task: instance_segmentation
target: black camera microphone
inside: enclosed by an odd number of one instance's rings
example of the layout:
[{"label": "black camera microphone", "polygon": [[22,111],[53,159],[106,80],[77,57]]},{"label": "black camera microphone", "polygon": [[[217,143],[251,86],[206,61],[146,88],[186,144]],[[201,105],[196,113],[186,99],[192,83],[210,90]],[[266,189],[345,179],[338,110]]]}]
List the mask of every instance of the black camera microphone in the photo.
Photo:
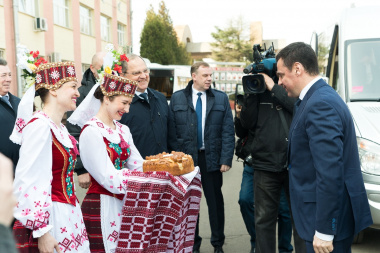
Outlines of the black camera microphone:
[{"label": "black camera microphone", "polygon": [[253,64],[249,64],[250,65],[246,66],[246,68],[244,68],[243,72],[246,74],[251,73],[252,69],[253,69],[253,65],[255,63],[251,63]]}]

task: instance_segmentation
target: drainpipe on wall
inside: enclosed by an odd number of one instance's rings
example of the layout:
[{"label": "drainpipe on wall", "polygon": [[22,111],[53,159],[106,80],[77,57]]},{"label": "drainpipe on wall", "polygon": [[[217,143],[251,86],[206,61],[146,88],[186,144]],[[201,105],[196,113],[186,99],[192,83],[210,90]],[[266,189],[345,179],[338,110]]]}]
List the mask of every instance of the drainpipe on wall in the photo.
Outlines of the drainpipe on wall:
[{"label": "drainpipe on wall", "polygon": [[133,51],[133,28],[132,23],[133,17],[132,4],[132,0],[130,0],[128,1],[129,5],[127,16],[128,17],[127,24],[128,26],[129,24],[130,32],[130,44],[129,53],[132,53]]},{"label": "drainpipe on wall", "polygon": [[[19,38],[18,19],[18,12],[19,10],[18,1],[13,1],[13,9],[14,33],[15,51],[16,56],[15,58],[17,64],[17,46],[19,43]],[[21,72],[18,67],[16,67],[17,83],[17,91],[18,97],[20,97],[21,98],[23,94],[23,90],[21,80]]]}]

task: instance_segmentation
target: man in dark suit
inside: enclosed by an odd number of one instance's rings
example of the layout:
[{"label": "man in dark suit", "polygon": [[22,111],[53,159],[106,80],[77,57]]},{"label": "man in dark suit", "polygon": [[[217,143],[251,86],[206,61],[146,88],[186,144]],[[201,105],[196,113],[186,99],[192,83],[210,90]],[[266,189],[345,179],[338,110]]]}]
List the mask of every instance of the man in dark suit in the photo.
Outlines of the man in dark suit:
[{"label": "man in dark suit", "polygon": [[[192,156],[194,160],[194,165],[199,166],[201,173],[202,188],[207,202],[211,232],[211,236],[210,241],[214,248],[214,253],[224,253],[222,247],[225,241],[224,228],[224,202],[222,193],[223,177],[222,173],[226,172],[231,168],[234,151],[235,138],[234,135],[234,126],[231,109],[227,95],[223,92],[211,88],[212,76],[212,70],[207,62],[198,62],[192,65],[191,70],[192,79],[185,89],[176,92],[171,96],[170,106],[169,121],[174,122],[173,129],[168,129],[173,141],[174,150],[181,151]],[[193,253],[199,253],[202,239],[199,235],[199,218],[196,227],[193,249]]]},{"label": "man in dark suit", "polygon": [[350,247],[355,234],[372,224],[372,220],[361,172],[354,125],[352,118],[347,106],[337,93],[318,76],[318,63],[316,55],[310,46],[302,42],[297,42],[289,45],[280,51],[276,57],[278,70],[279,84],[283,86],[291,97],[300,97],[295,106],[295,112],[289,132],[289,142],[288,146],[290,197],[294,221],[297,231],[302,239],[306,242],[307,252],[351,252]]},{"label": "man in dark suit", "polygon": [[137,82],[138,85],[130,107],[129,113],[125,113],[121,118],[120,123],[127,125],[130,129],[135,145],[143,158],[163,152],[168,152],[172,150],[170,146],[171,142],[169,139],[168,132],[169,125],[174,123],[168,120],[169,107],[165,96],[160,92],[148,87],[150,80],[150,71],[143,58],[135,54],[128,55],[129,61],[122,61],[122,72],[121,76]]},{"label": "man in dark suit", "polygon": [[9,138],[13,130],[17,115],[17,111],[20,99],[9,92],[11,85],[11,72],[5,60],[0,58],[0,152],[12,160],[14,168],[16,167],[19,157],[19,152],[20,146],[12,142]]}]

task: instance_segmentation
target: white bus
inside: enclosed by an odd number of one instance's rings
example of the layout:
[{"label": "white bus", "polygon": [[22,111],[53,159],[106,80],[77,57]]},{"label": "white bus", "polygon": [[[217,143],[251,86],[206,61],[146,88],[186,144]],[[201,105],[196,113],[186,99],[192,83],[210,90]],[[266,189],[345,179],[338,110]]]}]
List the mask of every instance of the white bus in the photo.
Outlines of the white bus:
[{"label": "white bus", "polygon": [[162,92],[166,97],[169,101],[174,92],[178,90],[183,89],[187,86],[188,82],[191,80],[190,69],[191,66],[183,65],[163,65],[155,63],[150,63],[148,59],[143,59],[146,61],[147,65],[150,70],[150,80],[149,87],[156,90]]}]

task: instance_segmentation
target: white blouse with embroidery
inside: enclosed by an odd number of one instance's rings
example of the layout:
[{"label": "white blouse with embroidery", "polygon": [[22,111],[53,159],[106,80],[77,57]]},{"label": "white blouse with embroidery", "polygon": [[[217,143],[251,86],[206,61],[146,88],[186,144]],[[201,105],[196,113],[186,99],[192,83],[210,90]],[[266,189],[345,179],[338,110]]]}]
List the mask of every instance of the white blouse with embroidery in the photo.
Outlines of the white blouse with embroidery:
[{"label": "white blouse with embroidery", "polygon": [[[133,142],[132,136],[128,127],[114,120],[116,129],[114,130],[107,126],[100,120],[94,117],[84,125],[88,125],[82,132],[80,136],[79,145],[81,159],[85,168],[98,183],[111,193],[118,194],[123,194],[126,192],[125,185],[129,177],[131,171],[142,171],[143,159]],[[121,223],[121,219],[122,201],[114,197],[103,194],[100,195],[101,209],[101,224],[104,246],[106,252],[113,252],[116,248],[116,240],[118,236]],[[109,157],[103,137],[113,144],[120,144],[124,140],[129,145],[130,151],[130,155],[125,164],[125,168],[117,170]]]},{"label": "white blouse with embroidery", "polygon": [[[117,187],[125,184],[125,180],[128,180],[129,175],[128,170],[132,170],[142,171],[143,159],[133,142],[132,136],[128,127],[116,121],[114,121],[117,130],[113,130],[95,117],[86,123],[87,127],[82,132],[80,136],[79,146],[81,158],[84,166],[94,179],[107,190],[115,194],[125,193],[125,188]],[[130,155],[125,165],[126,168],[120,170],[116,170],[108,154],[103,138],[104,137],[112,143],[119,144],[121,141],[120,134],[126,142],[130,145]]]},{"label": "white blouse with embroidery", "polygon": [[14,193],[18,201],[17,205],[14,210],[14,217],[22,223],[27,228],[33,230],[33,238],[40,237],[48,232],[57,240],[62,251],[69,249],[76,252],[90,252],[88,239],[79,203],[78,201],[75,206],[69,204],[52,201],[51,193],[52,189],[51,183],[53,179],[52,170],[53,159],[52,158],[52,149],[53,141],[51,131],[53,132],[57,140],[65,147],[69,149],[74,148],[68,132],[64,125],[61,124],[60,129],[44,112],[36,112],[32,119],[37,118],[22,130],[22,134],[20,154],[20,158],[16,168],[14,184]]}]

